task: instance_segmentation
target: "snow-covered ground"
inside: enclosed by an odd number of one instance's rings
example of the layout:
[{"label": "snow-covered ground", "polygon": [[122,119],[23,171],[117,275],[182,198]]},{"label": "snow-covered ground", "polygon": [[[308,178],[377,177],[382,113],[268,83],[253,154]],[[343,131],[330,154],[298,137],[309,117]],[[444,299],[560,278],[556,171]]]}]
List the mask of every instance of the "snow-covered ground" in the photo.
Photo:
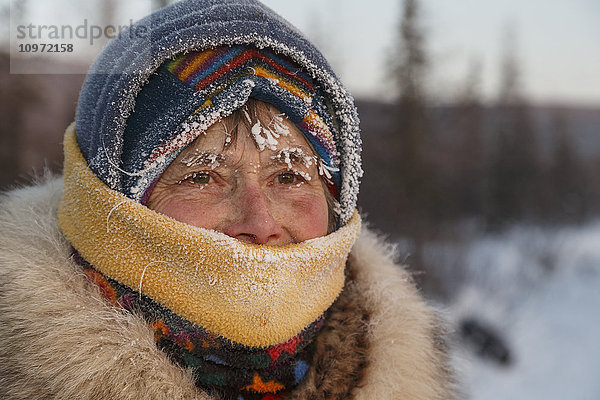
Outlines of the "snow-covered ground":
[{"label": "snow-covered ground", "polygon": [[[460,284],[455,296],[447,306],[448,317],[457,329],[453,357],[465,393],[470,399],[479,400],[559,399],[600,400],[600,220],[578,228],[547,230],[524,227],[514,228],[502,234],[482,237],[462,246],[430,246],[427,253],[445,279],[452,279],[454,274]],[[510,352],[511,362],[506,365],[478,356],[469,343],[460,337],[460,323],[466,318],[475,319],[496,333]]]}]

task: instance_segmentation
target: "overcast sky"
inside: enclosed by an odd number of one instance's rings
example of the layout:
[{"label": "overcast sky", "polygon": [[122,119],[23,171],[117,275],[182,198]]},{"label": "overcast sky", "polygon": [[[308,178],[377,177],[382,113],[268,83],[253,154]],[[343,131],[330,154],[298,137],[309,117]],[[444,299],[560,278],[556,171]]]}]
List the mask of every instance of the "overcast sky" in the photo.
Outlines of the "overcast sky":
[{"label": "overcast sky", "polygon": [[[565,102],[600,105],[600,0],[422,0],[422,23],[427,35],[427,47],[431,61],[430,90],[432,96],[445,98],[452,94],[466,75],[472,62],[482,63],[482,90],[487,99],[492,99],[498,89],[498,68],[507,31],[513,29],[516,39],[516,53],[522,69],[523,88],[535,102]],[[357,96],[366,95],[371,97],[386,96],[385,61],[391,47],[400,14],[401,0],[306,0],[299,2],[284,0],[263,0],[266,4],[288,19],[321,45],[347,85]]]},{"label": "overcast sky", "polygon": [[[504,39],[509,28],[515,32],[517,56],[521,67],[523,90],[535,102],[564,102],[586,105],[600,106],[600,0],[421,0],[422,20],[431,67],[428,83],[431,98],[444,100],[450,98],[464,80],[471,64],[480,63],[482,73],[481,89],[486,99],[492,100],[498,90],[498,74]],[[402,0],[304,0],[300,1],[280,0],[262,0],[268,5],[295,25],[321,47],[339,75],[356,97],[389,98],[386,81],[386,61],[394,41]],[[61,21],[65,20],[69,12],[79,18],[91,18],[98,14],[95,0],[68,0],[29,0],[32,17],[40,23],[49,23],[52,16]],[[139,18],[149,11],[150,0],[129,0],[125,2],[117,1],[120,16],[126,21]],[[0,4],[6,4],[9,0],[0,0]],[[51,3],[53,8],[43,7]]]}]

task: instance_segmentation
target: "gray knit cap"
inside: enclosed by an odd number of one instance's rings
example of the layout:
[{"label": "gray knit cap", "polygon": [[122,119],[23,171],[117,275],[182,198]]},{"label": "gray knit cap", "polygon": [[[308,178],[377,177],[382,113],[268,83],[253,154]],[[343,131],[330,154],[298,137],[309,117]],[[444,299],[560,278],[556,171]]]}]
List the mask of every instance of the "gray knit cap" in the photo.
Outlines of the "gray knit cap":
[{"label": "gray knit cap", "polygon": [[[139,21],[109,44],[99,56],[91,68],[81,91],[76,116],[76,133],[79,146],[91,169],[111,188],[133,198],[124,187],[131,177],[155,176],[144,169],[130,169],[122,160],[124,146],[131,146],[125,135],[127,123],[135,107],[137,96],[157,69],[167,60],[190,51],[200,51],[220,46],[251,45],[259,49],[266,48],[290,58],[309,74],[327,101],[335,128],[335,142],[339,163],[341,181],[339,199],[341,210],[339,222],[343,226],[352,215],[355,208],[362,171],[360,154],[361,146],[358,117],[353,99],[335,75],[321,53],[290,24],[260,2],[253,0],[182,0]],[[146,157],[145,150],[140,145],[140,157]]]}]

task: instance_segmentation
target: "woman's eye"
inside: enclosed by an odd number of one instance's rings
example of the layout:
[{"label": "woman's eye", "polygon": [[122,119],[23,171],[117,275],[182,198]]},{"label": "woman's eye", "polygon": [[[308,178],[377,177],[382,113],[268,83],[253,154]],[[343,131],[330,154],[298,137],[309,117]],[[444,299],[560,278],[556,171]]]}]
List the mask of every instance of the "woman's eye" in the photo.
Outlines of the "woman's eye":
[{"label": "woman's eye", "polygon": [[209,173],[203,172],[197,172],[186,178],[187,181],[194,184],[206,184],[210,182],[211,178]]},{"label": "woman's eye", "polygon": [[286,173],[282,173],[277,176],[277,182],[280,184],[288,185],[296,182],[297,178],[293,173],[287,172]]}]

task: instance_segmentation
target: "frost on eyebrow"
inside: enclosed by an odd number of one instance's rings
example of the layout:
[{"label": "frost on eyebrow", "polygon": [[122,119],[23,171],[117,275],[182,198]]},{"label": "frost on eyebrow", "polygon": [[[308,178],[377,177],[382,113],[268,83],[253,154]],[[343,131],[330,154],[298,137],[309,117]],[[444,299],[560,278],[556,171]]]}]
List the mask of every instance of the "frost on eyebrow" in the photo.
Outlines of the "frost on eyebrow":
[{"label": "frost on eyebrow", "polygon": [[287,147],[282,149],[276,154],[270,157],[274,162],[284,164],[295,173],[303,177],[306,181],[310,181],[312,178],[309,173],[294,168],[294,165],[301,165],[308,171],[313,164],[317,163],[317,156],[313,155],[307,155],[305,149],[298,147]]},{"label": "frost on eyebrow", "polygon": [[282,149],[270,158],[273,160],[285,164],[292,170],[292,164],[300,164],[309,169],[313,164],[317,162],[317,157],[314,155],[307,155],[305,149],[298,147],[287,147]]},{"label": "frost on eyebrow", "polygon": [[308,170],[313,164],[313,163],[317,165],[318,174],[328,180],[331,180],[332,176],[332,172],[336,172],[340,169],[328,165],[319,157],[312,154],[308,155],[306,150],[300,147],[287,147],[282,149],[276,154],[271,157],[272,160],[286,165],[290,170],[303,176],[306,180],[310,180],[310,176],[304,172],[294,169],[292,165],[303,165]]},{"label": "frost on eyebrow", "polygon": [[203,166],[207,166],[210,168],[215,168],[220,166],[225,160],[225,155],[221,153],[217,153],[195,149],[191,154],[187,155],[180,160],[180,164],[181,163],[188,167]]}]

